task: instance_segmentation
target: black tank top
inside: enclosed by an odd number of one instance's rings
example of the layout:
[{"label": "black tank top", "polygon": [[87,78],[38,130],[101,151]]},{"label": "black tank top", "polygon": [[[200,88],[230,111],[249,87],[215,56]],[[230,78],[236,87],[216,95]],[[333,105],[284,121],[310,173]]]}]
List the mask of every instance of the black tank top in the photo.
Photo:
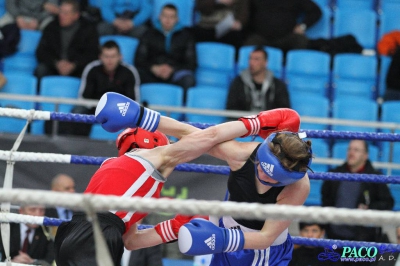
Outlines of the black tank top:
[{"label": "black tank top", "polygon": [[[253,151],[253,152],[242,168],[236,171],[231,171],[229,177],[228,181],[229,201],[252,203],[271,204],[275,204],[277,197],[284,187],[271,187],[266,193],[260,194],[257,192],[256,185],[255,167],[254,164],[257,151],[260,145]],[[264,224],[265,220],[253,220],[235,219],[238,223],[246,227],[257,230],[261,230]]]}]

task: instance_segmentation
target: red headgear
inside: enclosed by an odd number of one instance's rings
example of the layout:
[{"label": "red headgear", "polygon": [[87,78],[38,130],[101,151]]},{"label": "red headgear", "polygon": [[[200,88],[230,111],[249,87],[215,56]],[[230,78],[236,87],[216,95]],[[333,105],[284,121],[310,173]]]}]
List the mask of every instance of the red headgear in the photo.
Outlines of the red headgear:
[{"label": "red headgear", "polygon": [[116,145],[119,151],[117,156],[121,156],[130,150],[134,148],[151,149],[160,146],[168,145],[169,141],[167,137],[162,132],[156,131],[153,133],[140,128],[127,128],[117,136]]}]

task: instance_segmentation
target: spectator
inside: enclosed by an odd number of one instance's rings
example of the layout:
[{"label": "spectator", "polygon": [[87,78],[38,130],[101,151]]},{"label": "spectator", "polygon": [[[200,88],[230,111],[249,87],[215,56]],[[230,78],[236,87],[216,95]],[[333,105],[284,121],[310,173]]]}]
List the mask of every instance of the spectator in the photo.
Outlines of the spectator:
[{"label": "spectator", "polygon": [[267,69],[268,55],[262,46],[257,46],[251,53],[249,59],[249,68],[241,72],[232,82],[230,86],[227,103],[227,110],[257,111],[268,110],[276,108],[290,108],[290,101],[288,91],[286,85],[280,80],[273,76],[273,73]]},{"label": "spectator", "polygon": [[48,7],[57,5],[57,0],[34,0],[36,1],[28,0],[6,0],[6,8],[7,12],[0,18],[0,27],[9,24],[16,23],[20,29],[33,30],[43,30],[53,19],[52,14],[48,11]]},{"label": "spectator", "polygon": [[316,23],[320,18],[322,13],[319,7],[311,0],[296,0],[276,1],[270,0],[268,1],[250,0],[250,8],[249,35],[245,42],[245,45],[264,45],[276,47],[286,51],[293,49],[303,49],[307,48],[308,39],[305,35],[306,29]]},{"label": "spectator", "polygon": [[98,24],[98,31],[100,36],[117,34],[122,35],[127,35],[132,37],[139,38],[143,35],[147,28],[144,24],[150,19],[152,12],[152,6],[149,0],[102,0],[101,13],[104,20]]},{"label": "spectator", "polygon": [[7,56],[9,56],[17,52],[18,48],[18,45],[20,41],[20,34],[21,36],[20,30],[15,22],[11,24],[9,24],[2,26],[0,26],[0,61]]},{"label": "spectator", "polygon": [[[128,64],[122,63],[122,57],[119,46],[116,42],[111,40],[104,43],[101,47],[100,59],[92,62],[85,67],[82,77],[82,80],[80,90],[80,96],[86,99],[100,99],[105,92],[117,92],[135,100],[139,100],[139,91],[140,79],[136,68]],[[94,114],[94,109],[92,113]]]},{"label": "spectator", "polygon": [[[104,43],[101,47],[100,59],[89,63],[84,70],[82,76],[79,97],[87,99],[94,99],[99,100],[104,93],[109,92],[117,92],[131,98],[132,99],[139,100],[139,92],[140,80],[139,75],[135,67],[131,65],[122,62],[122,56],[118,44],[114,41],[111,40]],[[88,136],[92,126],[91,124],[73,123],[65,123],[60,126],[60,134],[67,134]],[[88,114],[95,114],[95,107],[89,108],[82,106],[75,106],[71,113]]]},{"label": "spectator", "polygon": [[171,4],[167,4],[162,9],[157,23],[145,33],[141,39],[136,52],[135,60],[135,64],[138,69],[142,83],[148,83],[159,82],[176,84],[184,88],[186,96],[187,89],[195,85],[194,72],[197,64],[196,57],[195,41],[193,36],[188,29],[184,28],[179,24],[177,10],[175,6]]},{"label": "spectator", "polygon": [[[324,264],[318,259],[318,255],[325,252],[324,248],[320,247],[302,246],[295,249],[292,254],[292,259],[288,266],[305,266],[303,265],[311,266],[318,266]],[[316,223],[311,223],[299,222],[300,237],[323,239],[325,234],[325,225]],[[333,265],[334,261],[329,261],[329,265]],[[325,263],[328,264],[328,262]]]},{"label": "spectator", "polygon": [[[64,174],[58,174],[52,179],[51,186],[51,190],[53,191],[71,193],[75,193],[75,182],[73,178],[68,175]],[[68,220],[72,218],[72,210],[67,209],[63,207],[57,207],[53,208],[46,208],[46,211],[45,216],[50,217],[56,218],[67,219]]]},{"label": "spectator", "polygon": [[385,93],[384,98],[385,101],[396,100],[400,100],[400,46],[399,46],[394,54],[393,53],[391,64],[390,64],[386,78],[386,89]]},{"label": "spectator", "polygon": [[[394,201],[387,184],[364,182],[338,181],[324,181],[321,189],[322,197],[322,205],[325,207],[331,207],[357,209],[393,210]],[[332,170],[332,172],[347,173],[381,174],[381,172],[374,169],[369,159],[368,148],[368,144],[363,140],[352,140],[349,144],[347,152],[347,158],[345,163],[338,167]],[[327,238],[347,240],[377,242],[388,242],[387,236],[382,233],[381,227],[368,227],[331,224],[327,229]]]},{"label": "spectator", "polygon": [[[54,260],[54,245],[50,235],[45,227],[33,224],[24,224],[10,223],[10,253],[11,261],[15,263],[41,265],[46,266],[50,266]],[[44,216],[45,210],[44,206],[34,205],[25,205],[20,207],[19,213],[25,215],[40,216]],[[3,245],[2,239],[0,236],[0,243],[1,261],[5,261],[6,257]]]},{"label": "spectator", "polygon": [[58,19],[53,21],[46,27],[36,50],[36,56],[38,60],[38,66],[35,71],[35,75],[39,78],[49,75],[59,75],[80,77],[85,66],[90,62],[94,60],[98,57],[98,35],[94,26],[80,17],[79,4],[76,0],[62,0]]},{"label": "spectator", "polygon": [[230,44],[235,46],[238,51],[243,41],[243,30],[247,22],[249,13],[248,0],[196,0],[196,11],[198,11],[200,16],[199,21],[194,28],[194,34],[197,42],[220,42]]}]

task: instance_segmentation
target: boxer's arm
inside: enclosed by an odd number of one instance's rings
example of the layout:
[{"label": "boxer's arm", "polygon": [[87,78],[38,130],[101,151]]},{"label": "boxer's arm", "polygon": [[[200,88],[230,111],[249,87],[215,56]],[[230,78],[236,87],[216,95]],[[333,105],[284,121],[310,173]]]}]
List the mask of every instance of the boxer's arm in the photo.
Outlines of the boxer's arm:
[{"label": "boxer's arm", "polygon": [[[234,251],[244,249],[254,249],[261,250],[270,247],[276,240],[289,226],[291,222],[290,220],[266,220],[263,227],[260,232],[239,232],[235,229],[227,229],[218,227],[206,221],[197,220],[193,220],[180,228],[178,242],[180,251],[189,255],[200,255]],[[277,204],[292,205],[302,205],[308,196],[309,190],[309,182],[307,174],[301,180],[285,187],[283,191],[278,195]],[[214,246],[210,246],[210,241],[213,241]]]},{"label": "boxer's arm", "polygon": [[159,124],[157,130],[167,135],[175,137],[179,139],[196,131],[202,130],[198,128],[186,123],[180,122],[172,118],[167,117],[165,116],[161,116]]},{"label": "boxer's arm", "polygon": [[155,246],[163,243],[163,241],[159,234],[158,234],[154,228],[145,229],[141,230],[137,230],[137,226],[131,226],[131,227],[123,236],[124,245],[126,249],[131,250],[135,250],[143,248]]},{"label": "boxer's arm", "polygon": [[[264,249],[270,246],[277,238],[282,232],[290,226],[291,220],[266,220],[263,227],[260,232],[245,232],[245,242],[244,249]],[[278,195],[276,204],[285,205],[289,205],[298,206],[303,205],[308,196],[310,190],[310,186],[309,179],[307,173],[303,178],[296,182],[285,187],[279,195]]]},{"label": "boxer's arm", "polygon": [[197,130],[190,134],[185,136],[179,141],[171,145],[164,146],[158,148],[164,148],[160,154],[160,158],[165,165],[172,167],[176,166],[178,164],[190,161],[209,151],[213,147],[218,144],[238,137],[246,133],[247,130],[242,122],[238,121],[233,121],[213,126],[203,130]]}]

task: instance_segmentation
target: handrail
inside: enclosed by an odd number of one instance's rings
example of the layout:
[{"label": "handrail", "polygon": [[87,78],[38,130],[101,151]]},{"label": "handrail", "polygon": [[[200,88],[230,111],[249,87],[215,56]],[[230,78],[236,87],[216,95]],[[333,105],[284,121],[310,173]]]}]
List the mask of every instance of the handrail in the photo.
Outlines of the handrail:
[{"label": "handrail", "polygon": [[[381,122],[371,121],[372,122],[353,120],[329,118],[324,118],[305,116],[301,117],[302,122],[332,125],[344,125],[361,126],[374,128],[389,129],[393,131],[400,128],[400,123]],[[6,99],[39,102],[44,102],[57,104],[66,104],[79,105],[89,107],[95,107],[99,100],[77,99],[55,97],[33,96],[16,94],[0,93],[0,99]],[[205,115],[209,115],[222,116],[230,118],[235,118],[243,116],[254,115],[254,112],[224,110],[217,110],[182,107],[175,107],[159,105],[149,105],[149,107],[155,110],[170,113],[174,112],[183,113],[191,113]]]}]

